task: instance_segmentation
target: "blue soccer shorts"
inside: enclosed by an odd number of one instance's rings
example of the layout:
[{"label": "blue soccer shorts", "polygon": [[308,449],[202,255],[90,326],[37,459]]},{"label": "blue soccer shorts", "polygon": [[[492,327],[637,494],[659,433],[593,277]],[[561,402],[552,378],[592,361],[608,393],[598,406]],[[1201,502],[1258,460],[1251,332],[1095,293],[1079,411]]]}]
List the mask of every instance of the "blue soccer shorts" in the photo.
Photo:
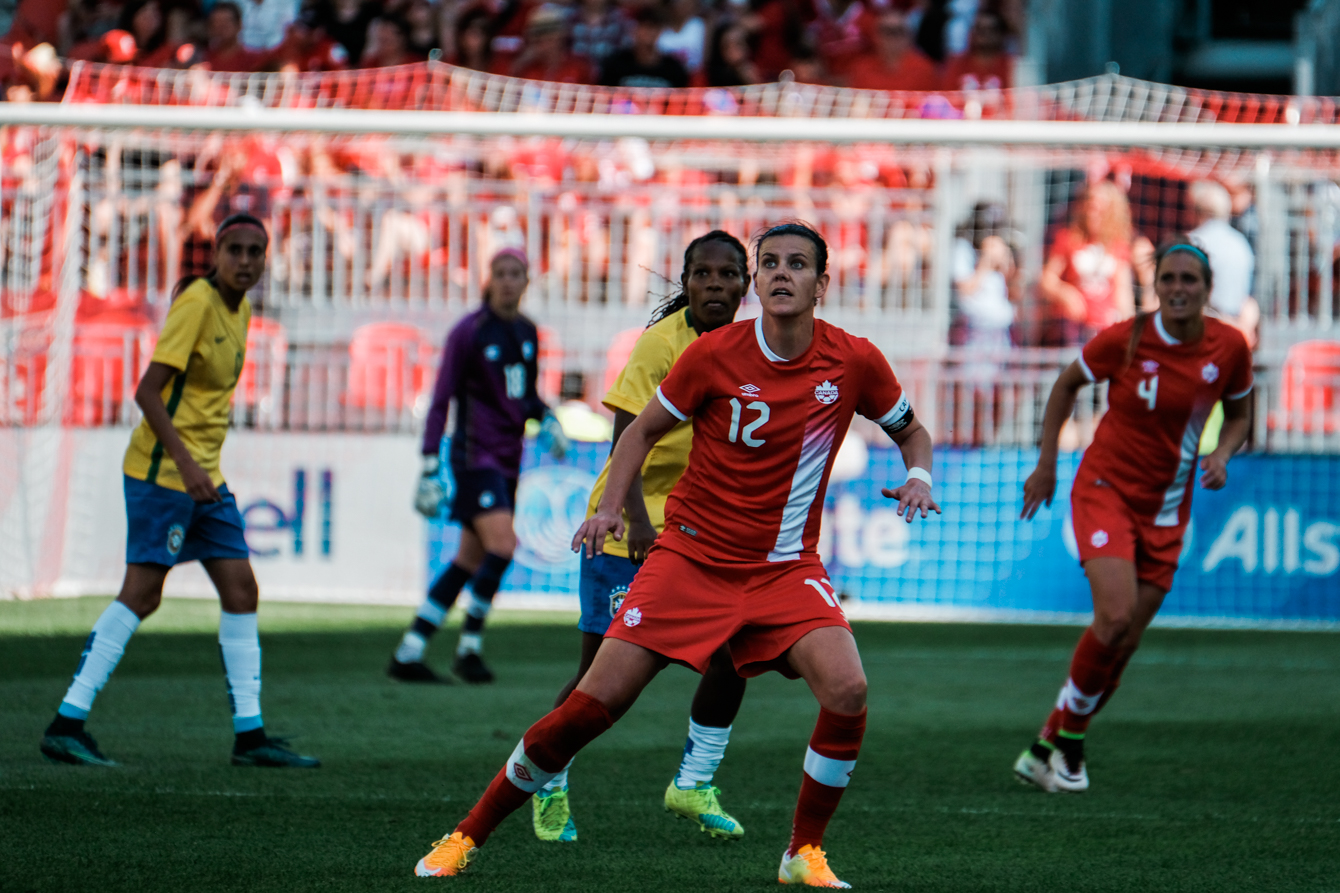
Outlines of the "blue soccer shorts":
[{"label": "blue soccer shorts", "polygon": [[622,603],[640,566],[625,557],[607,554],[602,554],[587,558],[584,549],[581,554],[579,585],[580,616],[578,627],[582,632],[604,635],[612,622],[612,618]]},{"label": "blue soccer shorts", "polygon": [[468,526],[477,515],[497,510],[514,511],[518,479],[507,477],[493,469],[459,469],[452,467],[455,489],[450,506],[450,520]]},{"label": "blue soccer shorts", "polygon": [[243,534],[244,526],[235,498],[224,484],[217,488],[223,501],[215,503],[197,503],[186,493],[136,479],[124,475],[124,489],[127,513],[128,531],[126,560],[128,564],[151,563],[170,567],[180,563],[217,558],[249,559],[249,551]]}]

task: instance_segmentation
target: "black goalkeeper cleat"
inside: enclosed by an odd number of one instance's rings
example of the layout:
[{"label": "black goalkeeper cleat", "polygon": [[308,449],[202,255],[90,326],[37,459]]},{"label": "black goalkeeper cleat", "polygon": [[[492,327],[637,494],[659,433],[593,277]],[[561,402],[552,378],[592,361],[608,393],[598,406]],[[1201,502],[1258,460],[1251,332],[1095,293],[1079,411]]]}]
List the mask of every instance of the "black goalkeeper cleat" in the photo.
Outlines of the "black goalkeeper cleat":
[{"label": "black goalkeeper cleat", "polygon": [[288,749],[288,741],[281,738],[267,737],[264,743],[244,751],[234,750],[231,759],[233,765],[238,766],[280,768],[318,768],[321,764],[317,758],[297,754]]},{"label": "black goalkeeper cleat", "polygon": [[401,662],[393,658],[386,670],[388,676],[399,681],[406,682],[436,684],[452,684],[451,678],[437,674],[423,662]]},{"label": "black goalkeeper cleat", "polygon": [[453,672],[467,683],[474,684],[490,683],[494,681],[494,675],[487,667],[478,653],[471,652],[457,657],[453,665]]},{"label": "black goalkeeper cleat", "polygon": [[71,734],[46,734],[40,744],[41,753],[51,761],[79,765],[87,765],[107,767],[113,767],[118,764],[102,754],[92,736],[83,731]]}]

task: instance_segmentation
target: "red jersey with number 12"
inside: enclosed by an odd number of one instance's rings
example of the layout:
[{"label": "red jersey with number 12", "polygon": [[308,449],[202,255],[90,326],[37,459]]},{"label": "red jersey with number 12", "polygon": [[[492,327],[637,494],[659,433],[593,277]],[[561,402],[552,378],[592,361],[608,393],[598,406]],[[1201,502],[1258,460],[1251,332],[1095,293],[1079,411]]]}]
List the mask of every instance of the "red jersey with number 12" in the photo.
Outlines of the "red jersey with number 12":
[{"label": "red jersey with number 12", "polygon": [[895,432],[911,422],[912,411],[886,359],[871,343],[817,319],[811,344],[802,355],[786,361],[771,351],[764,340],[761,319],[733,323],[699,338],[685,350],[657,391],[661,404],[679,419],[693,419],[693,443],[687,469],[667,501],[665,530],[657,543],[699,561],[790,561],[816,551],[823,501],[834,458],[856,411]]},{"label": "red jersey with number 12", "polygon": [[1078,474],[1079,479],[1100,480],[1115,489],[1135,513],[1151,518],[1155,526],[1173,527],[1187,522],[1201,432],[1217,400],[1245,397],[1253,387],[1252,356],[1244,338],[1236,329],[1213,318],[1206,318],[1204,336],[1194,343],[1182,343],[1168,334],[1157,311],[1145,324],[1132,361],[1125,363],[1134,320],[1119,323],[1099,333],[1084,348],[1079,362],[1090,382],[1109,379],[1108,408],[1084,456]]}]

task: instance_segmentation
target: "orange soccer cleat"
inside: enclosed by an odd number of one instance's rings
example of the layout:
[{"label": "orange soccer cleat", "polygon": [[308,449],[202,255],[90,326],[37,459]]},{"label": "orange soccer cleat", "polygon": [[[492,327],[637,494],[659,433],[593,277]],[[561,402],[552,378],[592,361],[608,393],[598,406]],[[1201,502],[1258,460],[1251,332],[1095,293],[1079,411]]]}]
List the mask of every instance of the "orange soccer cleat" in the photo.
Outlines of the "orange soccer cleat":
[{"label": "orange soccer cleat", "polygon": [[434,842],[432,851],[418,862],[415,869],[415,874],[420,877],[432,877],[455,876],[463,873],[479,851],[473,840],[457,830],[447,838]]},{"label": "orange soccer cleat", "polygon": [[810,845],[804,845],[794,856],[788,852],[784,854],[779,871],[779,884],[800,884],[815,887],[850,889],[851,885],[838,879],[827,863],[825,852]]}]

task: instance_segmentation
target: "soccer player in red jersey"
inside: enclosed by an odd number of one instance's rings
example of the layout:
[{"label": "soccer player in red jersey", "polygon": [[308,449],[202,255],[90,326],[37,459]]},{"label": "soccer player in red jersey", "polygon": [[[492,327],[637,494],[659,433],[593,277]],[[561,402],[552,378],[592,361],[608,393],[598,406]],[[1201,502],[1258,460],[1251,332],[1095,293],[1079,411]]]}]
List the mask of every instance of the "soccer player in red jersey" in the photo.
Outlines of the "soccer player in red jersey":
[{"label": "soccer player in red jersey", "polygon": [[578,530],[572,546],[593,555],[602,549],[607,532],[622,538],[624,496],[652,446],[678,422],[693,419],[694,441],[687,469],[668,500],[665,527],[630,588],[588,672],[566,702],[531,727],[470,814],[415,867],[419,876],[452,876],[464,871],[494,828],[631,707],[644,687],[672,660],[703,673],[716,649],[728,644],[736,669],[746,677],[773,670],[807,682],[820,704],[819,720],[810,740],[791,837],[779,870],[780,882],[847,889],[828,866],[821,838],[853,771],[865,727],[866,681],[856,644],[816,550],[825,489],[837,450],[855,412],[877,421],[899,446],[909,473],[904,485],[882,491],[909,521],[939,509],[930,494],[931,438],[914,414],[885,357],[870,343],[815,318],[813,309],[828,288],[827,247],[816,231],[794,222],[771,228],[757,242],[755,284],[764,315],[705,333],[687,347],[651,401],[619,438],[599,508]]},{"label": "soccer player in red jersey", "polygon": [[1216,491],[1225,485],[1227,460],[1246,442],[1253,361],[1244,337],[1235,328],[1204,315],[1213,283],[1207,253],[1182,235],[1157,252],[1155,280],[1159,309],[1107,328],[1094,337],[1055,383],[1046,409],[1039,463],[1024,485],[1023,519],[1031,519],[1042,504],[1050,504],[1055,490],[1058,436],[1082,386],[1108,379],[1108,408],[1080,465],[1071,493],[1073,526],[1082,564],[1092,589],[1094,619],[1075,649],[1068,677],[1037,741],[1020,755],[1013,768],[1020,780],[1048,791],[1084,792],[1089,785],[1082,744],[1089,722],[1116,691],[1124,669],[1173,582],[1189,514],[1201,431],[1215,404],[1222,400],[1225,418],[1217,448],[1199,461],[1202,486]]}]

